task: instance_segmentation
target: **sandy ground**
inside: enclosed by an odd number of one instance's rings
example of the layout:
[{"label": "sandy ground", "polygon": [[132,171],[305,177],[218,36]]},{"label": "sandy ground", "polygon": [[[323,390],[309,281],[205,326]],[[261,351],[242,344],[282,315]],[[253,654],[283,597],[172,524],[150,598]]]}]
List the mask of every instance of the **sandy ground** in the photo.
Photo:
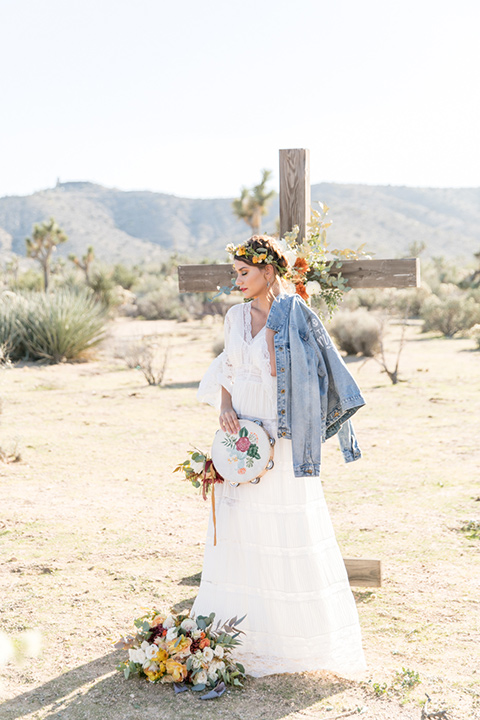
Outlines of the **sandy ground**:
[{"label": "sandy ground", "polygon": [[[4,450],[18,442],[22,462],[0,465],[0,627],[14,636],[29,628],[41,628],[44,648],[39,658],[3,668],[1,720],[57,718],[147,719],[158,718],[267,720],[350,717],[419,719],[426,692],[432,697],[432,709],[448,709],[450,719],[480,718],[479,616],[480,606],[479,539],[469,539],[461,529],[469,519],[480,519],[480,455],[478,447],[480,408],[480,356],[470,341],[422,336],[416,326],[410,327],[401,363],[402,382],[393,386],[374,361],[353,360],[349,364],[366,395],[368,407],[356,416],[355,425],[364,456],[360,462],[344,465],[335,439],[326,443],[322,472],[325,491],[344,557],[379,557],[383,564],[383,587],[355,590],[369,669],[364,678],[355,682],[320,673],[249,679],[243,691],[230,691],[220,700],[206,704],[190,693],[175,697],[170,687],[125,680],[113,669],[122,655],[111,644],[148,607],[183,609],[191,605],[199,582],[208,507],[189,485],[171,471],[193,444],[208,448],[216,428],[216,411],[195,402],[196,385],[212,357],[212,344],[222,333],[219,320],[189,323],[120,321],[111,324],[109,339],[93,361],[53,366],[25,365],[0,371],[1,422],[0,445]],[[148,386],[140,370],[128,369],[122,357],[128,344],[148,333],[169,335],[170,348],[164,387]],[[392,327],[387,346],[393,354],[399,329]],[[421,682],[409,688],[408,677],[417,672]]]}]

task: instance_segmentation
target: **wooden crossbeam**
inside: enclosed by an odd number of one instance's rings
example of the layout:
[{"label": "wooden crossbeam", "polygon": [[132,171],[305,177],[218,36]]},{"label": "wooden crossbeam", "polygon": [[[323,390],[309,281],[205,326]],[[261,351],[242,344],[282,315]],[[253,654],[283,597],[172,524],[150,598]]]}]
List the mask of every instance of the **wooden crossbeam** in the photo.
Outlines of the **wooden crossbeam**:
[{"label": "wooden crossbeam", "polygon": [[350,585],[356,587],[381,587],[382,582],[381,573],[381,560],[357,558],[354,559],[344,558],[344,561],[348,576]]},{"label": "wooden crossbeam", "polygon": [[[349,286],[355,288],[394,288],[417,287],[420,283],[420,267],[418,257],[409,259],[375,260],[343,261],[340,271],[347,281]],[[225,286],[230,286],[232,279],[236,274],[231,264],[206,265],[198,265],[178,266],[179,292],[211,292]]]}]

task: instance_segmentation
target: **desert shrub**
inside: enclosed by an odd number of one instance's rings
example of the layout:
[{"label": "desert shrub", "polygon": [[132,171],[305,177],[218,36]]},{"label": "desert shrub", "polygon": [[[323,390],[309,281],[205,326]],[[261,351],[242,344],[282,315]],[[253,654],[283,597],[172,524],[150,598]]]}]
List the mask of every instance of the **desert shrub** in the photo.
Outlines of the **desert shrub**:
[{"label": "desert shrub", "polygon": [[164,282],[162,287],[147,294],[137,299],[138,314],[148,320],[163,319],[168,319],[184,321],[189,319],[189,313],[185,306],[181,303],[178,292],[170,283]]},{"label": "desert shrub", "polygon": [[120,286],[127,290],[131,290],[134,285],[138,280],[139,274],[135,269],[126,267],[126,266],[120,263],[114,266],[112,275],[112,279],[115,285]]},{"label": "desert shrub", "polygon": [[373,357],[380,347],[381,342],[382,328],[381,322],[365,310],[359,309],[352,312],[347,312],[341,311],[336,314],[329,326],[329,331],[335,339],[340,349],[350,355],[354,355],[361,354],[367,357]]},{"label": "desert shrub", "polygon": [[43,278],[42,273],[32,268],[30,268],[23,272],[18,273],[11,285],[11,289],[17,292],[28,291],[39,291],[43,290]]},{"label": "desert shrub", "polygon": [[23,322],[27,303],[25,298],[21,295],[7,291],[0,295],[0,345],[6,358],[14,360],[18,359],[24,355],[25,349],[23,342]]},{"label": "desert shrub", "polygon": [[469,337],[473,339],[474,340],[476,344],[478,349],[480,349],[480,324],[476,324],[470,329],[469,333]]},{"label": "desert shrub", "polygon": [[20,320],[21,328],[21,342],[29,356],[34,359],[44,359],[54,363],[64,360],[77,359],[82,353],[96,345],[103,337],[105,313],[89,291],[73,291],[64,289],[51,294],[33,294],[25,298],[26,302],[24,313]]},{"label": "desert shrub", "polygon": [[476,324],[480,323],[480,304],[476,302],[475,298],[452,292],[449,295],[444,289],[441,296],[433,296],[427,299],[422,306],[421,311],[421,316],[424,321],[423,332],[433,331],[442,333],[445,337],[453,337],[455,334],[469,330]]},{"label": "desert shrub", "polygon": [[112,277],[113,273],[103,268],[98,268],[91,274],[88,285],[93,292],[96,301],[102,305],[107,310],[115,307],[117,300],[115,289],[116,285]]}]

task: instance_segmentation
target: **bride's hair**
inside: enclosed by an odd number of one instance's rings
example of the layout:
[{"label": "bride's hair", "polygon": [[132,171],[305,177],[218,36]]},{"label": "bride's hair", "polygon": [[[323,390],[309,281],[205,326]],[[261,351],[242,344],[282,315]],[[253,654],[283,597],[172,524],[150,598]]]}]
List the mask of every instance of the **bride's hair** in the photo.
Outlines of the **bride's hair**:
[{"label": "bride's hair", "polygon": [[[234,260],[239,260],[253,266],[259,266],[266,264],[271,264],[274,268],[276,275],[284,276],[288,268],[288,262],[274,237],[267,235],[252,235],[242,246],[238,246],[237,251],[234,256]],[[259,262],[257,253],[263,250],[267,250],[267,257],[274,259],[270,262]]]}]

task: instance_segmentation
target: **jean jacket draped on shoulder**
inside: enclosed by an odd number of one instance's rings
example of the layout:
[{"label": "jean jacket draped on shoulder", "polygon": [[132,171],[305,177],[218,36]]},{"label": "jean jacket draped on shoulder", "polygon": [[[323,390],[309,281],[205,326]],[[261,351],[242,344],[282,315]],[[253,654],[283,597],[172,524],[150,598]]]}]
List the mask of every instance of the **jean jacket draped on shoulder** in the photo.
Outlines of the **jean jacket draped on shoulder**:
[{"label": "jean jacket draped on shoulder", "polygon": [[346,463],[358,459],[361,455],[350,418],[365,402],[359,388],[316,313],[297,295],[280,294],[272,303],[266,326],[274,331],[275,353],[277,376],[278,437],[291,438],[294,470],[295,477],[318,476],[320,472],[322,442],[338,433],[341,449]]}]

